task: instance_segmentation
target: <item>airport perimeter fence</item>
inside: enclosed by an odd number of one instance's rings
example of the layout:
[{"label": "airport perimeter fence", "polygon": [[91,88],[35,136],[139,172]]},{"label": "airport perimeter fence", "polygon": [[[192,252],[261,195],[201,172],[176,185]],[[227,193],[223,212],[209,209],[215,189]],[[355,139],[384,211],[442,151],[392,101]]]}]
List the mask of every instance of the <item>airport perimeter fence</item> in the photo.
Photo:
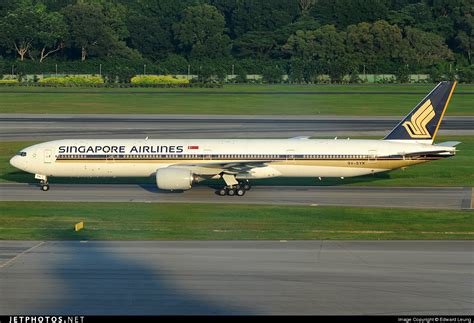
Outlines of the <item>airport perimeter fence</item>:
[{"label": "airport perimeter fence", "polygon": [[[189,84],[171,85],[184,87],[191,86],[202,86],[213,87],[211,85],[244,83],[249,84],[262,84],[266,83],[287,84],[328,84],[332,83],[329,75],[318,75],[313,82],[294,82],[287,74],[281,75],[281,82],[273,82],[266,80],[264,75],[260,74],[251,74],[243,75],[229,74],[222,77],[216,76],[212,76],[205,79],[195,74],[171,74],[171,76],[180,79],[185,79],[189,81]],[[129,81],[120,80],[117,76],[114,80],[107,76],[100,74],[88,74],[66,73],[60,73],[28,74],[2,74],[0,80],[0,85],[21,86],[51,86],[40,82],[47,78],[82,77],[87,78],[99,77],[104,79],[104,84],[92,84],[92,86],[101,87],[111,86],[128,87],[136,87],[134,86],[146,87],[147,84],[134,85]],[[347,75],[343,78],[342,83],[355,83],[382,84],[399,83],[395,74],[359,74],[354,77],[354,75]],[[408,74],[408,83],[427,83],[432,82],[429,74]],[[147,86],[157,86],[162,87],[167,84],[150,84]],[[157,74],[140,74],[136,76],[153,75]],[[84,84],[90,87],[91,84]]]}]

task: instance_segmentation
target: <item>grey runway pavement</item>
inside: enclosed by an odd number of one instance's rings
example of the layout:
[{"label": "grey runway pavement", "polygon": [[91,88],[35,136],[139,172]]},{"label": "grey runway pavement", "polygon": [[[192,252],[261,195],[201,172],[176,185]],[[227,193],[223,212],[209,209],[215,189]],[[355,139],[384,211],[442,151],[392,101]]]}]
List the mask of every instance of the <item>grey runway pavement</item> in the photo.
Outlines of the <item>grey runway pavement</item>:
[{"label": "grey runway pavement", "polygon": [[[385,117],[316,116],[236,116],[174,115],[39,115],[0,114],[0,140],[4,141],[25,140],[48,140],[72,138],[128,138],[132,139],[141,138],[209,138],[288,138],[294,136],[360,136],[372,135],[381,137],[385,135],[401,120],[401,116]],[[443,122],[440,129],[440,135],[474,135],[474,117],[469,116],[459,117],[448,117]]]},{"label": "grey runway pavement", "polygon": [[117,184],[51,184],[51,189],[47,192],[42,192],[36,184],[4,183],[0,185],[0,201],[75,201],[118,202],[201,203],[250,204],[301,205],[309,205],[316,206],[321,205],[383,207],[398,208],[458,209],[472,209],[473,188],[469,187],[417,188],[395,187],[318,186],[255,186],[242,197],[232,196],[218,196],[213,188],[202,186],[197,186],[188,191],[182,192],[175,192],[159,191],[155,185]]},{"label": "grey runway pavement", "polygon": [[136,241],[132,242],[104,241],[0,241],[0,315],[104,314],[127,315],[178,314],[277,314],[404,315],[474,315],[474,262],[472,241],[181,241]]}]

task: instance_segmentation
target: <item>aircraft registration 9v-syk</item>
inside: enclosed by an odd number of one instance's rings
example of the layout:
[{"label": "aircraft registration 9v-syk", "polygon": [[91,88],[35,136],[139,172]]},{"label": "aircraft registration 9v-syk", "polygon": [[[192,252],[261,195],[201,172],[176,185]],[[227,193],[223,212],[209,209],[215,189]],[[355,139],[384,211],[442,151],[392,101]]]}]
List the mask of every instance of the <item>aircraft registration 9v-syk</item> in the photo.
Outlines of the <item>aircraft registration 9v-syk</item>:
[{"label": "aircraft registration 9v-syk", "polygon": [[277,177],[350,177],[378,173],[440,159],[455,155],[457,142],[433,143],[457,82],[441,82],[382,140],[326,139],[313,140],[306,137],[298,137],[287,139],[168,139],[164,140],[154,139],[133,140],[129,139],[76,139],[51,141],[31,146],[20,151],[10,161],[11,165],[23,171],[35,174],[35,178],[39,180],[43,191],[49,191],[48,177],[144,177],[155,176],[158,188],[164,190],[189,190],[193,184],[206,179],[223,179],[226,185],[219,190],[220,195],[232,195],[243,196],[250,187],[250,180]]}]

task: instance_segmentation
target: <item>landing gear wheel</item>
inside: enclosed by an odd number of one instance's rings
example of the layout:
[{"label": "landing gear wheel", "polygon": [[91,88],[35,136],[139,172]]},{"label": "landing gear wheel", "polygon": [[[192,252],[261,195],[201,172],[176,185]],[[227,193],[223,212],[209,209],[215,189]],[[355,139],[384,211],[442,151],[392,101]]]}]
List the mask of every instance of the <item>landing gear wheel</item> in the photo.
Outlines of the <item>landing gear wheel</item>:
[{"label": "landing gear wheel", "polygon": [[49,185],[47,177],[43,175],[37,174],[35,174],[35,178],[40,180],[40,187],[42,191],[48,191],[49,189]]},{"label": "landing gear wheel", "polygon": [[234,196],[236,192],[237,191],[233,188],[229,188],[227,191],[227,194],[230,196]]},{"label": "landing gear wheel", "polygon": [[241,196],[245,195],[245,189],[241,188],[237,189],[236,192],[237,196]]},{"label": "landing gear wheel", "polygon": [[220,196],[224,196],[227,195],[227,190],[225,188],[221,188],[218,192],[218,193]]},{"label": "landing gear wheel", "polygon": [[239,182],[239,183],[238,187],[241,188],[239,187],[243,188],[246,192],[247,191],[251,189],[251,186],[248,180],[244,180],[246,181]]}]

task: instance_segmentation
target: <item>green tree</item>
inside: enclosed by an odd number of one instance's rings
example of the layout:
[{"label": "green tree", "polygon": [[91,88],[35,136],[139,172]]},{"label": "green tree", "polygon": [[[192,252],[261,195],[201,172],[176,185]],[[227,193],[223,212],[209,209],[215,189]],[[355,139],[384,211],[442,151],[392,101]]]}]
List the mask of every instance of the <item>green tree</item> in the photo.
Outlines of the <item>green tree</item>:
[{"label": "green tree", "polygon": [[428,30],[433,29],[434,20],[432,10],[430,6],[425,2],[419,2],[415,3],[411,3],[398,10],[393,10],[389,12],[387,20],[392,24],[400,26],[400,27],[407,26],[415,27],[424,30]]},{"label": "green tree", "polygon": [[140,51],[144,56],[153,60],[157,60],[174,51],[173,39],[170,27],[164,26],[159,17],[155,17],[150,15],[140,15],[136,12],[132,12],[128,18],[127,22],[130,32],[129,42],[132,47]]},{"label": "green tree", "polygon": [[[77,0],[41,0],[42,3],[47,7],[49,11],[55,12],[59,12],[60,11],[67,6],[75,3],[79,1]],[[5,0],[8,1],[12,1],[10,0]]]},{"label": "green tree", "polygon": [[66,6],[62,11],[68,25],[69,41],[69,46],[80,50],[81,60],[84,61],[88,56],[93,55],[99,57],[111,57],[135,59],[140,59],[141,55],[135,50],[129,48],[122,39],[128,35],[128,31],[125,26],[123,21],[125,12],[125,7],[117,5],[113,6],[105,1],[94,1],[90,3],[86,2],[79,2],[73,5]]},{"label": "green tree", "polygon": [[251,31],[234,41],[234,49],[237,55],[241,57],[260,57],[258,58],[268,57],[270,53],[277,45],[275,33],[266,31]]},{"label": "green tree", "polygon": [[160,0],[141,0],[143,1],[127,0],[128,15],[126,19],[127,25],[130,35],[127,41],[132,47],[136,49],[145,57],[154,61],[163,59],[172,54],[179,54],[175,47],[175,42],[173,32],[173,25],[178,23],[185,9],[192,4],[196,4],[194,0],[182,0],[178,1]]},{"label": "green tree", "polygon": [[388,11],[390,0],[318,0],[312,8],[311,13],[315,18],[323,24],[333,24],[340,28],[344,28],[352,24],[356,24],[362,22],[373,22],[379,20],[386,19],[389,11]]},{"label": "green tree", "polygon": [[268,83],[279,83],[282,81],[282,77],[283,71],[281,67],[277,65],[269,65],[264,68],[262,75],[264,81]]},{"label": "green tree", "polygon": [[407,65],[403,65],[405,66],[400,66],[395,72],[396,79],[398,83],[408,83],[410,80],[410,73],[408,68]]},{"label": "green tree", "polygon": [[219,13],[215,7],[205,4],[188,7],[185,11],[183,17],[180,22],[175,24],[173,29],[180,48],[191,57],[196,59],[207,58],[213,58],[227,56],[230,52],[230,39],[225,33],[225,21],[223,15]]},{"label": "green tree", "polygon": [[291,59],[289,75],[289,79],[291,82],[302,83],[312,83],[316,81],[317,75],[323,72],[321,68],[323,64],[319,64],[315,60],[307,59],[308,60],[295,57]]},{"label": "green tree", "polygon": [[474,29],[469,32],[469,34],[462,30],[460,31],[456,37],[457,45],[458,49],[465,54],[467,58],[469,63],[473,63],[472,54],[473,56],[474,48]]},{"label": "green tree", "polygon": [[187,74],[189,64],[185,58],[179,55],[175,54],[171,54],[165,59],[160,61],[159,65],[162,71],[167,74]]},{"label": "green tree", "polygon": [[111,28],[105,24],[105,18],[102,12],[101,6],[97,4],[92,4],[80,2],[73,5],[70,5],[62,10],[68,25],[70,38],[70,46],[80,49],[81,53],[81,60],[84,61],[92,50],[98,52],[105,50],[113,38]]},{"label": "green tree", "polygon": [[405,38],[408,43],[408,48],[406,61],[413,62],[420,66],[432,66],[444,60],[453,59],[453,54],[450,49],[446,45],[442,37],[432,33],[422,31],[415,28],[407,27],[405,30]]},{"label": "green tree", "polygon": [[451,67],[447,64],[444,62],[438,64],[431,67],[429,71],[430,79],[432,82],[436,83],[442,81],[449,81],[454,79],[454,74],[451,70],[450,72]]},{"label": "green tree", "polygon": [[31,49],[35,41],[38,37],[38,26],[42,25],[42,17],[45,10],[44,5],[39,4],[35,5],[27,5],[21,6],[11,11],[4,17],[0,21],[0,40],[6,47],[15,51],[23,62],[25,56]]},{"label": "green tree", "polygon": [[250,31],[274,31],[291,23],[300,15],[300,9],[297,0],[274,0],[270,1],[252,0],[242,0],[240,1],[236,1],[235,8],[232,12],[230,27],[232,35],[239,37]]},{"label": "green tree", "polygon": [[292,57],[298,58],[301,60],[308,60],[312,58],[315,54],[315,41],[316,43],[315,35],[315,31],[306,31],[298,30],[295,34],[290,36],[286,44],[282,48],[282,50],[288,53]]},{"label": "green tree", "polygon": [[316,42],[316,46],[315,48],[317,57],[327,61],[335,60],[335,59],[340,57],[345,56],[345,32],[338,32],[335,26],[331,25],[327,25],[320,28],[315,31]]},{"label": "green tree", "polygon": [[50,55],[60,50],[64,47],[64,42],[67,36],[67,26],[62,15],[57,12],[52,12],[43,14],[40,25],[38,29],[38,33],[37,37],[36,46],[40,56],[40,62],[42,62]]},{"label": "green tree", "polygon": [[[103,14],[105,18],[104,23],[112,29],[115,37],[119,40],[123,40],[131,35],[127,27],[126,19],[128,15],[128,10],[126,6],[122,4],[113,1],[107,0],[100,0],[100,6],[101,4]],[[97,2],[97,0],[90,0],[92,4]]]},{"label": "green tree", "polygon": [[459,79],[461,82],[470,83],[474,83],[474,64],[472,64],[472,65],[460,68],[458,72]]},{"label": "green tree", "polygon": [[309,59],[313,58],[317,59],[321,59],[326,61],[330,61],[345,55],[345,32],[338,32],[334,25],[327,25],[313,31],[297,31],[294,35],[290,36],[287,42],[282,49],[287,52],[292,56],[302,59]]},{"label": "green tree", "polygon": [[374,35],[372,32],[372,24],[364,22],[356,25],[351,25],[347,27],[346,40],[346,49],[349,54],[351,58],[357,65],[361,66],[365,64],[368,67],[373,67],[376,60],[376,50],[374,46]]},{"label": "green tree", "polygon": [[334,60],[328,63],[328,73],[331,79],[331,82],[336,83],[341,83],[344,81],[344,77],[349,74],[354,70],[354,64],[347,58],[343,57],[339,57]]},{"label": "green tree", "polygon": [[400,57],[402,52],[405,48],[401,29],[395,25],[390,25],[387,21],[382,20],[374,22],[371,28],[371,32],[373,36],[373,44],[376,55],[378,60],[384,60],[396,59]]},{"label": "green tree", "polygon": [[457,20],[457,34],[455,38],[455,43],[457,48],[468,60],[469,64],[473,64],[473,59],[472,57],[474,49],[474,5],[471,4],[471,7],[466,5],[460,8],[461,13]]},{"label": "green tree", "polygon": [[9,12],[13,11],[19,7],[24,7],[30,5],[31,5],[31,1],[25,0],[18,1],[4,0],[0,0],[0,17],[5,17]]}]

